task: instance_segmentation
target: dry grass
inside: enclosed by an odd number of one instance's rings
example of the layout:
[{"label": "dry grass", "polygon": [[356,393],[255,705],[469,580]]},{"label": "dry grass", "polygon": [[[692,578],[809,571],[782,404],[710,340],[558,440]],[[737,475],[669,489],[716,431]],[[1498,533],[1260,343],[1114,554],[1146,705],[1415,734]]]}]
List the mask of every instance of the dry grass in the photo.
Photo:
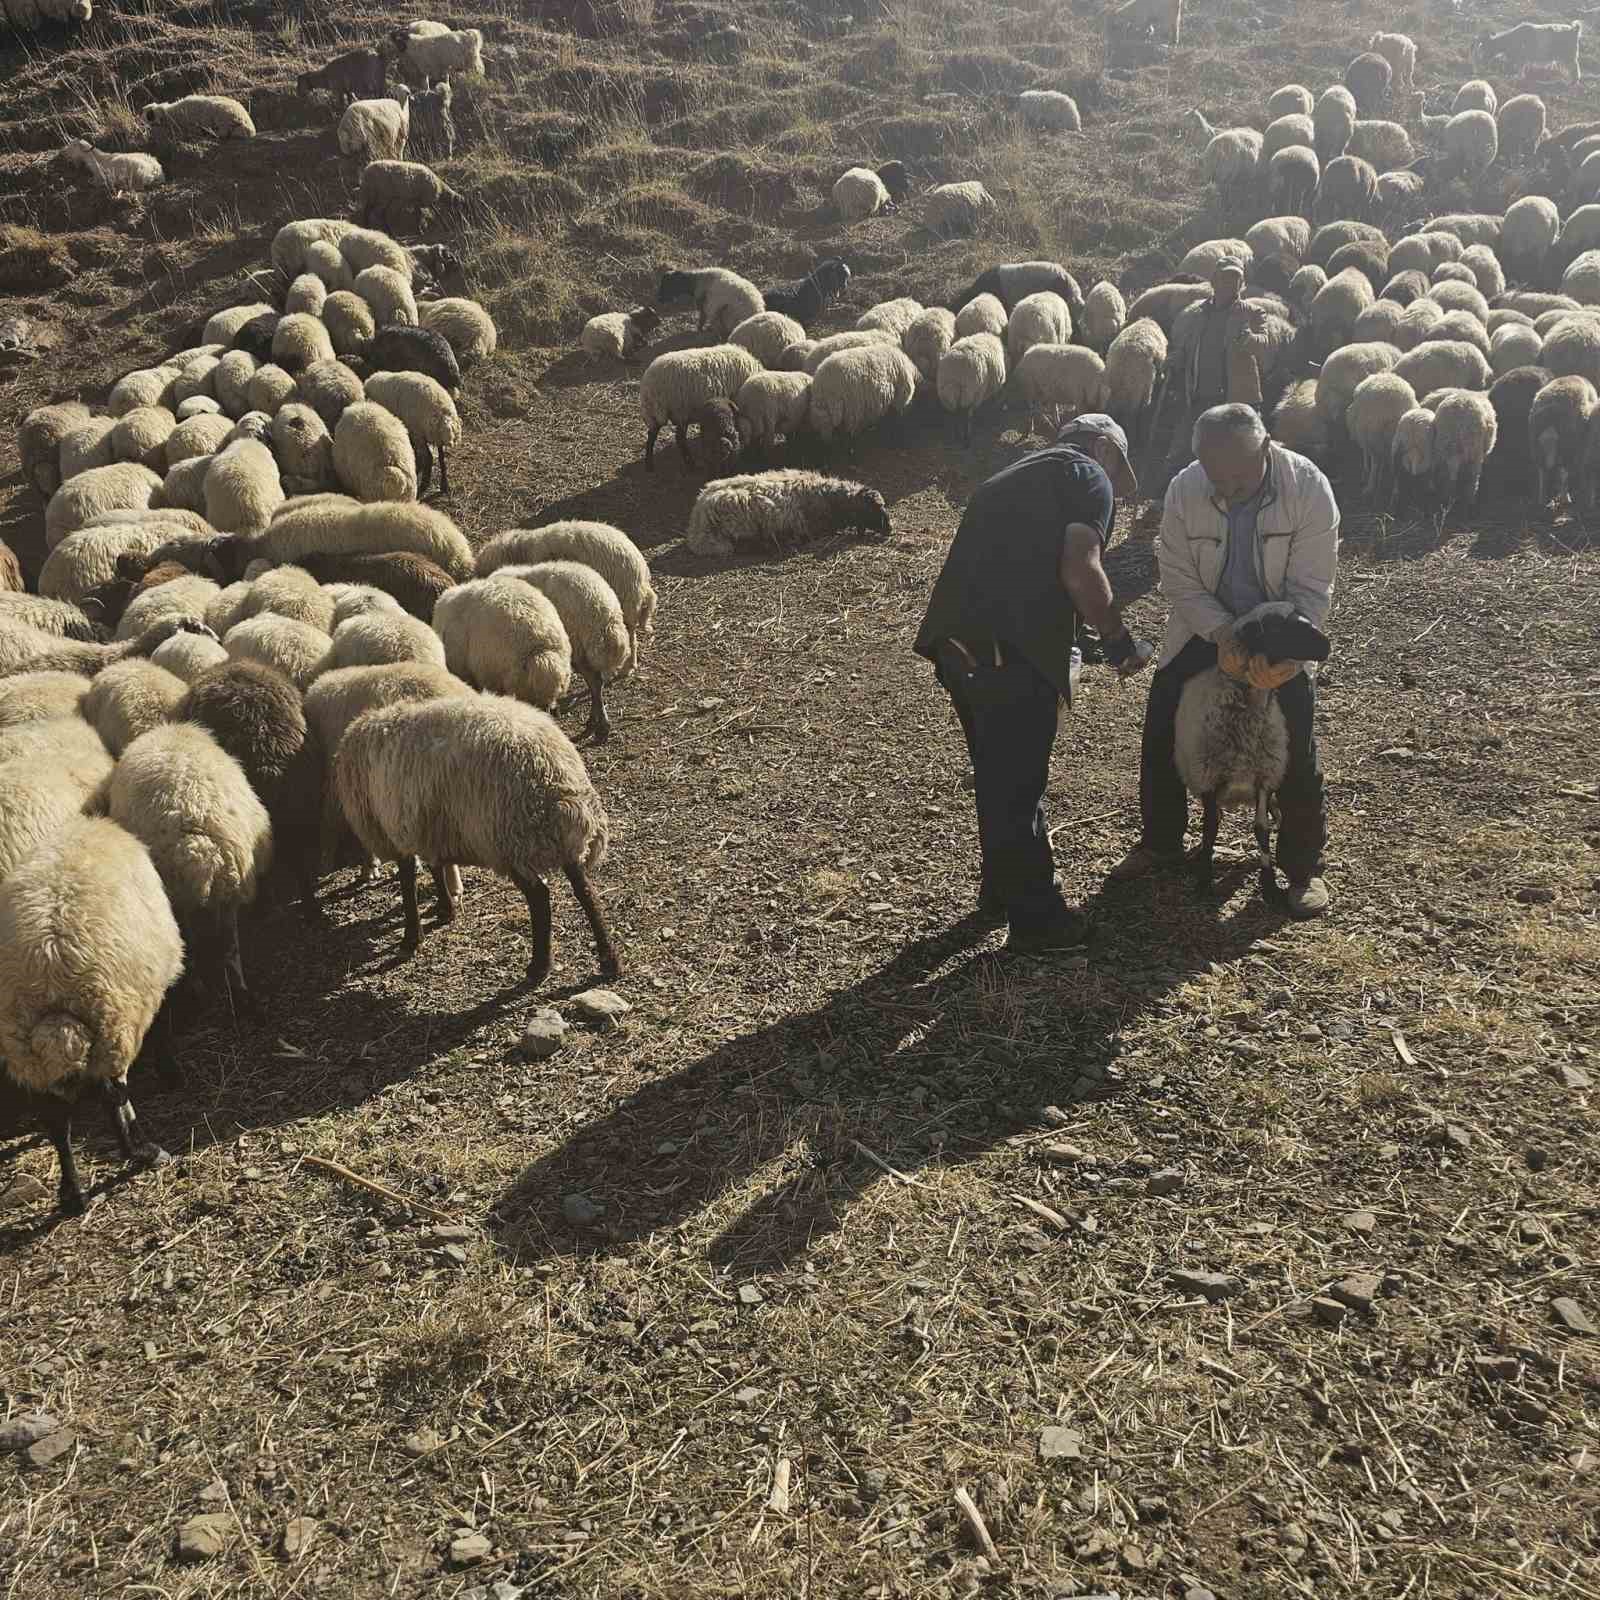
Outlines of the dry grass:
[{"label": "dry grass", "polygon": [[[1096,12],[917,0],[874,12],[573,0],[549,28],[481,0],[449,15],[486,32],[488,77],[459,86],[460,151],[443,173],[478,202],[460,243],[504,342],[468,385],[452,512],[472,537],[562,514],[615,520],[651,551],[663,596],[657,638],[591,765],[615,823],[602,892],[629,965],[627,1029],[575,1033],[550,1062],[519,1059],[527,945],[521,897],[477,873],[461,921],[399,966],[393,882],[336,892],[326,933],[265,915],[246,949],[271,1020],[258,1030],[208,1015],[181,1037],[182,1091],[137,1085],[141,1113],[177,1164],[127,1176],[94,1129],[82,1142],[99,1199],[81,1224],[49,1218],[49,1150],[10,1145],[0,1197],[0,1413],[45,1406],[76,1429],[74,1448],[40,1471],[0,1461],[0,1594],[62,1600],[89,1594],[455,1596],[501,1579],[531,1595],[649,1597],[1126,1593],[1511,1600],[1597,1597],[1597,1349],[1552,1329],[1552,1295],[1600,1308],[1593,1267],[1596,1113],[1561,1069],[1595,1071],[1599,566],[1583,525],[1530,523],[1516,500],[1439,530],[1366,517],[1350,489],[1333,666],[1321,693],[1337,914],[1319,926],[1285,927],[1238,872],[1215,903],[1173,879],[1108,894],[1102,875],[1131,839],[1141,694],[1096,677],[1059,742],[1051,817],[1065,882],[1096,919],[1088,954],[1056,965],[1008,963],[965,921],[977,875],[960,739],[908,641],[967,493],[1025,445],[1007,414],[959,452],[934,428],[853,462],[893,506],[894,538],[713,569],[676,547],[696,485],[672,460],[643,478],[632,379],[569,354],[584,315],[647,297],[660,262],[726,262],[765,282],[843,250],[859,274],[829,331],[891,293],[942,297],[992,259],[1045,253],[1136,288],[1242,221],[1210,206],[1173,131],[1192,102],[1218,123],[1250,117],[1277,81],[1329,82],[1374,27],[1416,32],[1432,99],[1468,75],[1476,13],[1193,7],[1178,56],[1104,69]],[[14,247],[74,264],[71,285],[19,284],[25,312],[61,334],[58,354],[2,374],[12,417],[48,395],[98,395],[116,372],[172,347],[259,264],[283,219],[349,212],[328,109],[294,102],[293,74],[394,24],[392,11],[351,0],[294,14],[149,0],[113,8],[79,36],[10,47],[0,97],[0,200]],[[247,93],[262,136],[249,147],[163,149],[170,184],[128,207],[66,181],[47,153],[78,132],[109,148],[143,144],[139,106],[193,86]],[[823,204],[843,165],[897,157],[924,183],[978,176],[1004,201],[993,238],[933,243],[908,212],[843,232]],[[1082,140],[1025,137],[1005,97],[1032,83],[1069,88],[1085,111]],[[1160,626],[1144,504],[1115,561],[1137,627]],[[183,1519],[218,1509],[235,1519],[227,1552],[193,1567],[174,1557]],[[590,978],[586,935],[558,894],[556,1004]],[[37,562],[40,508],[12,482],[0,534]],[[1312,1308],[1329,1287],[1365,1271],[1382,1280],[1371,1311]],[[1501,204],[1531,173],[1439,192],[1439,209]],[[289,1560],[279,1538],[292,1516],[316,1519],[316,1542]],[[462,1572],[448,1550],[471,1527],[492,1553]],[[1077,1457],[1042,1459],[1043,1429],[1075,1429]],[[1551,88],[1553,121],[1591,114],[1581,94]],[[1226,1274],[1216,1304],[1171,1275]],[[983,1555],[956,1492],[969,1494],[994,1543]]]}]

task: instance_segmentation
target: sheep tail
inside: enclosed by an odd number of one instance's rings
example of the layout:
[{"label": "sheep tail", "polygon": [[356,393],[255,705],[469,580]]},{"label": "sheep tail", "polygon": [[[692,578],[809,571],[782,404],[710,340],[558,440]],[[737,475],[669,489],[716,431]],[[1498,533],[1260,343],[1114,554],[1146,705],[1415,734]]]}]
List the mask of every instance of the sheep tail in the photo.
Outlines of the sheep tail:
[{"label": "sheep tail", "polygon": [[588,871],[596,870],[605,860],[609,841],[608,820],[591,795],[573,792],[562,795],[556,802],[554,823],[562,861],[579,863]]},{"label": "sheep tail", "polygon": [[415,499],[416,482],[400,467],[384,467],[379,475],[379,492],[372,498],[378,501],[395,501],[400,502]]},{"label": "sheep tail", "polygon": [[653,637],[655,615],[658,597],[653,587],[647,587],[641,597],[638,614],[637,631],[641,637]]},{"label": "sheep tail", "polygon": [[208,905],[216,897],[219,887],[225,886],[228,876],[225,863],[215,841],[207,835],[199,833],[185,833],[175,846],[175,869],[186,890],[186,898]]},{"label": "sheep tail", "polygon": [[94,1042],[92,1031],[81,1019],[67,1012],[51,1012],[42,1017],[32,1029],[29,1041],[32,1054],[42,1066],[49,1081],[57,1082],[83,1073],[87,1067]]}]

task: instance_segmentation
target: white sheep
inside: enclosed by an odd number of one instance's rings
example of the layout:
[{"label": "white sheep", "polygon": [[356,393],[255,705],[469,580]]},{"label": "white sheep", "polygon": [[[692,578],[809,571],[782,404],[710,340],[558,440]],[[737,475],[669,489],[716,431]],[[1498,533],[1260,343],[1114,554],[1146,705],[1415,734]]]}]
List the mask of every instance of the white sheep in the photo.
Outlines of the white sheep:
[{"label": "white sheep", "polygon": [[240,101],[229,96],[212,94],[191,94],[170,102],[154,102],[144,106],[144,116],[163,132],[179,135],[206,134],[217,140],[255,137],[256,129],[248,111]]},{"label": "white sheep", "polygon": [[915,397],[918,374],[910,359],[894,344],[878,344],[836,353],[819,364],[813,376],[810,405],[811,426],[824,445],[837,434],[855,436],[886,418],[905,415]]},{"label": "white sheep", "polygon": [[243,328],[260,317],[274,315],[276,308],[268,302],[255,302],[225,308],[211,315],[205,325],[202,337],[204,343],[213,343],[228,347]]},{"label": "white sheep", "polygon": [[567,692],[571,676],[571,645],[558,613],[545,594],[498,571],[492,576],[462,583],[441,595],[435,605],[434,626],[442,641],[450,671],[481,690],[508,695],[547,710]]},{"label": "white sheep", "polygon": [[996,201],[982,183],[974,181],[941,184],[926,192],[924,208],[924,223],[932,233],[943,236],[975,232],[983,221],[996,210]]},{"label": "white sheep", "polygon": [[[112,464],[115,459],[114,431],[121,421],[121,416],[93,417],[67,431],[59,443],[59,485],[92,469]],[[130,416],[134,410],[165,409],[152,406],[135,407],[123,413]]]},{"label": "white sheep", "polygon": [[253,534],[262,531],[285,498],[275,458],[267,447],[248,438],[241,438],[212,456],[203,481],[206,519],[220,532]]},{"label": "white sheep", "polygon": [[249,409],[271,414],[296,396],[298,387],[296,378],[276,363],[268,362],[258,366],[246,384],[246,402]]},{"label": "white sheep", "polygon": [[1486,395],[1453,389],[1439,403],[1435,411],[1434,442],[1436,465],[1446,506],[1454,504],[1459,494],[1468,510],[1475,506],[1483,467],[1496,442],[1498,418]]},{"label": "white sheep", "polygon": [[[463,373],[495,353],[499,337],[492,318],[478,302],[464,297],[448,297],[418,303],[419,326],[446,339]],[[744,318],[736,317],[730,328]],[[736,307],[730,307],[727,314],[732,315]]]},{"label": "white sheep", "polygon": [[412,22],[405,34],[400,58],[429,84],[448,80],[450,74],[457,72],[481,77],[484,73],[483,56],[483,33],[477,29],[452,30],[438,24]]},{"label": "white sheep", "polygon": [[974,415],[978,408],[1001,393],[1006,382],[1007,366],[1005,350],[997,336],[989,333],[977,333],[953,342],[939,359],[935,371],[935,387],[941,407],[958,418],[963,439],[970,443],[973,432]]},{"label": "white sheep", "polygon": [[1316,380],[1316,409],[1324,421],[1330,424],[1342,424],[1356,389],[1363,380],[1375,374],[1393,370],[1401,359],[1401,352],[1395,346],[1381,342],[1343,345],[1324,361]]},{"label": "white sheep", "polygon": [[899,339],[887,329],[858,329],[831,335],[820,340],[807,340],[790,346],[782,358],[783,370],[794,370],[793,361],[797,349],[804,353],[799,368],[814,376],[821,363],[829,357],[842,351],[868,348],[875,346],[899,347]]},{"label": "white sheep", "polygon": [[328,295],[328,288],[321,278],[313,273],[307,272],[295,278],[286,293],[284,304],[284,314],[307,314],[320,317]]},{"label": "white sheep", "polygon": [[1370,495],[1381,496],[1385,471],[1390,463],[1394,430],[1401,417],[1416,406],[1417,398],[1410,384],[1390,371],[1371,374],[1358,384],[1345,414],[1346,431],[1362,453],[1364,468],[1364,491]]},{"label": "white sheep", "polygon": [[213,392],[222,412],[229,417],[236,419],[251,409],[248,396],[249,383],[260,365],[251,354],[242,350],[230,350],[220,360],[212,375]]},{"label": "white sheep", "polygon": [[19,428],[18,455],[25,480],[44,496],[51,495],[61,482],[61,447],[65,437],[91,422],[90,408],[78,402],[61,402],[35,408],[26,414]]},{"label": "white sheep", "polygon": [[[450,859],[504,873],[521,889],[529,906],[533,947],[528,979],[540,983],[550,968],[550,904],[544,874],[562,868],[591,927],[603,975],[614,979],[622,971],[587,875],[604,860],[608,831],[606,816],[577,751],[548,715],[497,695],[398,704],[360,716],[345,732],[333,767],[336,789],[345,817],[371,856],[399,860],[406,921],[405,948],[415,951],[421,941],[416,892],[416,859]],[[445,888],[445,916],[454,914]]]},{"label": "white sheep", "polygon": [[1505,292],[1506,284],[1504,271],[1494,251],[1487,246],[1475,244],[1466,248],[1462,254],[1459,264],[1469,269],[1479,290],[1487,300],[1493,300]]},{"label": "white sheep", "polygon": [[39,572],[38,585],[40,595],[79,603],[89,598],[98,588],[116,579],[116,560],[124,553],[148,554],[171,535],[165,526],[129,523],[88,527],[67,536],[49,554]]},{"label": "white sheep", "polygon": [[341,219],[321,218],[304,218],[285,224],[275,234],[270,253],[273,266],[288,281],[306,269],[306,252],[317,243],[330,243],[337,246],[340,240],[355,229],[356,224]]},{"label": "white sheep", "polygon": [[137,462],[124,461],[91,469],[65,481],[50,498],[45,511],[45,542],[47,550],[52,550],[68,534],[79,530],[94,516],[117,509],[140,509],[154,506],[160,493],[162,478]]},{"label": "white sheep", "polygon": [[[580,334],[579,347],[589,354],[616,359],[630,359],[641,351],[660,322],[659,314],[651,307],[640,307],[631,312],[610,312],[589,318]],[[761,315],[777,317],[780,313],[764,313]],[[736,337],[729,342],[746,343]]]},{"label": "white sheep", "polygon": [[220,591],[212,580],[195,573],[187,574],[138,592],[131,598],[118,623],[115,636],[118,641],[137,639],[148,629],[169,618],[187,618],[199,622],[207,622],[209,608]]},{"label": "white sheep", "polygon": [[1312,337],[1319,351],[1326,352],[1336,350],[1349,336],[1359,316],[1372,305],[1376,297],[1369,279],[1355,267],[1342,270],[1329,279],[1311,302],[1310,313]]},{"label": "white sheep", "polygon": [[1543,507],[1565,485],[1576,503],[1582,496],[1584,475],[1590,470],[1591,433],[1595,416],[1600,415],[1600,395],[1589,380],[1576,374],[1555,379],[1538,390],[1531,405],[1528,425],[1530,450],[1536,472],[1536,502]]},{"label": "white sheep", "polygon": [[272,362],[291,375],[316,364],[334,359],[334,351],[326,328],[319,318],[303,313],[292,313],[282,317],[274,330],[271,345]]},{"label": "white sheep", "polygon": [[[925,309],[920,302],[910,297],[900,297],[873,306],[860,316],[856,324],[857,331],[885,331],[897,343],[902,341],[906,332]],[[799,337],[805,337],[803,328]]]},{"label": "white sheep", "polygon": [[1267,218],[1255,224],[1245,232],[1243,241],[1250,254],[1243,259],[1274,263],[1290,278],[1298,271],[1309,249],[1311,234],[1310,224],[1301,216],[1291,215]]},{"label": "white sheep", "polygon": [[336,634],[339,625],[354,618],[379,613],[390,616],[409,615],[395,598],[385,591],[368,584],[357,582],[331,582],[323,585],[327,594],[334,599],[333,630]]},{"label": "white sheep", "polygon": [[158,473],[164,473],[166,441],[177,424],[177,417],[164,407],[141,407],[127,413],[118,420],[110,436],[112,459],[118,461],[135,461]]},{"label": "white sheep", "polygon": [[305,247],[302,264],[303,274],[316,277],[330,294],[337,292],[351,292],[355,272],[345,258],[338,244],[325,240],[315,240]]},{"label": "white sheep", "polygon": [[332,437],[322,420],[310,406],[290,402],[281,407],[271,420],[272,450],[278,464],[284,492],[289,495],[303,495],[323,491],[333,484]]},{"label": "white sheep", "polygon": [[1260,131],[1248,128],[1233,128],[1217,133],[1206,146],[1201,159],[1201,181],[1215,186],[1225,203],[1249,189],[1256,183],[1263,155],[1263,136]]},{"label": "white sheep", "polygon": [[418,495],[426,492],[432,476],[432,451],[437,450],[441,492],[449,494],[446,448],[454,449],[461,440],[461,422],[454,401],[441,385],[426,374],[415,372],[374,373],[365,383],[365,398],[384,407],[401,421],[408,433],[418,467]]},{"label": "white sheep", "polygon": [[328,634],[310,624],[268,612],[235,623],[221,640],[231,660],[253,661],[277,671],[303,693],[326,666],[331,642]]},{"label": "white sheep", "polygon": [[906,328],[901,338],[902,348],[915,365],[922,380],[926,382],[935,382],[940,359],[955,341],[955,315],[944,307],[931,307],[919,313]]},{"label": "white sheep", "polygon": [[1543,338],[1540,363],[1556,378],[1579,376],[1600,388],[1600,318],[1581,314],[1569,316],[1560,322]]},{"label": "white sheep", "polygon": [[332,631],[335,608],[332,597],[305,568],[292,563],[284,563],[273,567],[251,580],[243,597],[233,605],[226,619],[228,628],[257,616],[272,614],[308,624],[324,634]]},{"label": "white sheep", "polygon": [[1064,344],[1071,341],[1072,327],[1070,310],[1064,298],[1055,292],[1046,290],[1025,296],[1016,303],[1009,316],[1005,338],[1005,352],[1008,363],[1014,367],[1019,363],[1026,350],[1035,344]]},{"label": "white sheep", "polygon": [[1282,114],[1270,122],[1263,136],[1261,159],[1268,160],[1281,150],[1296,146],[1312,146],[1315,135],[1314,126],[1310,113],[1297,113]]},{"label": "white sheep", "polygon": [[86,1205],[71,1147],[72,1106],[87,1085],[104,1097],[127,1158],[161,1159],[159,1150],[133,1144],[134,1115],[125,1081],[165,996],[183,968],[183,947],[178,927],[156,869],[142,843],[105,818],[73,818],[0,886],[0,1053],[6,1073],[31,1096],[55,1146],[60,1170],[59,1205],[65,1213],[80,1214]]},{"label": "white sheep", "polygon": [[306,368],[299,376],[292,396],[286,396],[280,405],[288,403],[289,398],[297,398],[314,410],[330,432],[335,429],[345,409],[366,397],[363,382],[350,367],[339,359],[320,361]]},{"label": "white sheep", "polygon": [[718,398],[732,402],[742,384],[762,369],[759,360],[748,351],[728,344],[708,348],[667,352],[655,358],[647,368],[640,383],[639,406],[647,428],[644,456],[645,470],[653,469],[653,452],[659,432],[669,421],[675,429],[678,446],[686,466],[694,465],[688,451],[687,434],[689,421],[701,407]]},{"label": "white sheep", "polygon": [[1347,149],[1348,154],[1365,159],[1381,170],[1405,167],[1417,157],[1407,131],[1401,124],[1392,121],[1358,119],[1353,126]]},{"label": "white sheep", "polygon": [[1031,346],[1014,369],[1016,382],[1028,409],[1030,433],[1038,431],[1041,420],[1052,430],[1063,417],[1104,410],[1106,401],[1106,372],[1104,360],[1093,350],[1073,344],[1039,344]]},{"label": "white sheep", "polygon": [[0,729],[7,729],[37,721],[49,721],[77,716],[91,680],[80,674],[64,671],[42,671],[15,674],[0,680]]},{"label": "white sheep", "polygon": [[962,338],[974,333],[987,332],[1004,337],[1008,321],[1008,315],[1004,305],[998,297],[989,293],[983,293],[968,301],[957,313],[954,328],[954,338]]},{"label": "white sheep", "polygon": [[220,640],[209,635],[187,631],[181,631],[174,634],[154,650],[149,659],[187,684],[191,684],[206,671],[230,659]]},{"label": "white sheep", "polygon": [[1447,312],[1465,311],[1482,326],[1486,326],[1489,313],[1487,302],[1474,283],[1455,281],[1434,281],[1427,296]]},{"label": "white sheep", "polygon": [[1444,144],[1447,157],[1454,168],[1468,178],[1475,178],[1492,166],[1498,154],[1498,128],[1493,114],[1489,110],[1471,109],[1453,114],[1444,130]]},{"label": "white sheep", "polygon": [[804,428],[808,419],[812,377],[804,373],[769,371],[756,374],[742,385],[734,401],[741,443],[747,449],[770,450],[780,434],[792,441]]},{"label": "white sheep", "polygon": [[1209,279],[1219,264],[1225,260],[1235,260],[1241,263],[1248,274],[1254,265],[1252,248],[1245,239],[1223,238],[1205,241],[1192,247],[1181,260],[1178,270],[1180,276],[1191,276]]},{"label": "white sheep", "polygon": [[1314,460],[1324,460],[1332,447],[1332,433],[1327,419],[1322,416],[1316,404],[1317,379],[1296,380],[1285,389],[1272,413],[1271,436],[1280,444]]},{"label": "white sheep", "polygon": [[1027,126],[1038,130],[1080,132],[1082,124],[1078,106],[1072,97],[1061,91],[1033,89],[1023,91],[1018,95],[1017,102],[1022,121]]},{"label": "white sheep", "polygon": [[633,541],[621,530],[603,523],[567,519],[533,529],[509,529],[491,538],[477,554],[476,575],[484,578],[506,565],[527,565],[550,560],[571,560],[585,564],[600,574],[618,596],[637,663],[639,640],[652,634],[658,597],[650,581],[649,565]]},{"label": "white sheep", "polygon": [[405,423],[384,407],[366,400],[348,406],[340,416],[333,434],[333,465],[337,479],[353,496],[365,502],[386,501],[413,502],[417,496],[417,462]]},{"label": "white sheep", "polygon": [[1084,311],[1079,320],[1078,333],[1087,346],[1103,354],[1127,323],[1127,306],[1123,296],[1115,284],[1107,280],[1093,285],[1086,298]]},{"label": "white sheep", "polygon": [[373,555],[389,552],[408,552],[425,557],[456,579],[472,573],[473,561],[470,545],[450,518],[432,507],[408,502],[362,503],[342,495],[305,496],[285,503],[258,541],[259,553],[272,561],[293,562],[320,552],[332,555]]},{"label": "white sheep", "polygon": [[334,628],[326,670],[403,663],[409,663],[446,668],[446,653],[439,635],[427,624],[403,611],[391,600],[391,609],[370,609],[344,619]]},{"label": "white sheep", "polygon": [[368,302],[351,289],[331,292],[323,306],[321,314],[335,354],[342,357],[357,353],[358,349],[375,335],[377,324]]},{"label": "white sheep", "polygon": [[831,195],[834,207],[842,222],[849,224],[865,220],[883,211],[894,212],[895,205],[888,189],[875,170],[864,167],[854,167],[843,173],[832,186]]},{"label": "white sheep", "polygon": [[686,543],[691,552],[705,556],[727,555],[742,545],[758,545],[783,550],[829,537],[849,527],[884,536],[891,530],[882,495],[857,483],[798,468],[721,478],[702,489],[691,512]]},{"label": "white sheep", "polygon": [[1392,488],[1391,509],[1399,510],[1403,491],[1409,487],[1414,493],[1422,490],[1434,479],[1436,466],[1434,435],[1435,418],[1433,411],[1418,405],[1403,414],[1396,422],[1391,442],[1390,467]]},{"label": "white sheep", "polygon": [[1154,319],[1144,318],[1129,323],[1109,348],[1106,358],[1106,408],[1135,440],[1153,424],[1159,405],[1168,363],[1168,339]]},{"label": "white sheep", "polygon": [[67,160],[84,168],[104,188],[114,195],[142,192],[164,181],[165,174],[159,161],[153,156],[137,152],[107,154],[94,149],[83,139],[73,139],[65,146],[60,154]]},{"label": "white sheep", "polygon": [[[363,269],[356,275],[353,287],[356,294],[366,301],[378,326],[398,325],[413,326],[418,324],[418,307],[409,283],[391,268],[378,265]],[[332,358],[333,352],[330,340],[326,358]]]},{"label": "white sheep", "polygon": [[[26,725],[40,730],[46,749],[35,759],[12,759],[0,763],[0,884],[75,818],[94,812],[103,800],[103,788],[115,764],[105,747],[95,749],[92,740],[51,751],[52,723],[42,720]],[[61,674],[28,674],[0,685],[1,689],[32,680],[66,678],[88,690],[91,680]]]},{"label": "white sheep", "polygon": [[1508,99],[1499,109],[1496,115],[1499,133],[1499,147],[1507,152],[1534,153],[1542,142],[1546,133],[1547,111],[1545,103],[1537,94],[1523,93]]},{"label": "white sheep", "polygon": [[403,158],[409,131],[409,89],[400,84],[391,98],[353,101],[345,110],[338,125],[337,136],[339,148],[343,154],[364,164],[376,160],[399,160]]},{"label": "white sheep", "polygon": [[1374,33],[1368,43],[1367,49],[1384,57],[1389,63],[1392,70],[1395,89],[1408,92],[1414,87],[1417,45],[1409,35],[1392,32]]},{"label": "white sheep", "polygon": [[1539,364],[1544,341],[1534,328],[1507,324],[1490,335],[1490,366],[1496,377],[1521,366]]},{"label": "white sheep", "polygon": [[1288,84],[1277,89],[1269,96],[1266,107],[1268,116],[1273,119],[1292,114],[1311,115],[1315,102],[1310,90],[1300,84]]},{"label": "white sheep", "polygon": [[1313,203],[1314,214],[1320,219],[1329,217],[1342,218],[1358,213],[1369,213],[1377,202],[1378,180],[1376,169],[1367,160],[1346,153],[1330,161],[1324,166]]},{"label": "white sheep", "polygon": [[1349,90],[1341,85],[1332,85],[1320,96],[1313,110],[1314,136],[1314,149],[1320,161],[1327,163],[1345,154],[1357,115],[1356,103]]},{"label": "white sheep", "polygon": [[118,418],[135,409],[166,405],[171,401],[173,387],[180,369],[170,363],[155,367],[136,369],[120,376],[107,395],[106,410],[110,417]]},{"label": "white sheep", "polygon": [[765,309],[761,291],[748,280],[726,269],[707,268],[692,270],[667,269],[661,276],[656,297],[658,304],[669,304],[682,300],[692,300],[698,310],[697,329],[719,339],[726,339],[732,329]]},{"label": "white sheep", "polygon": [[227,443],[233,427],[232,420],[218,414],[202,414],[177,424],[167,438],[165,456],[169,473],[173,468],[196,457],[212,455]]},{"label": "white sheep", "polygon": [[1493,376],[1486,356],[1472,344],[1459,341],[1427,340],[1408,351],[1392,366],[1396,374],[1408,381],[1419,396],[1425,396],[1440,388],[1485,391]]},{"label": "white sheep", "polygon": [[[82,716],[95,728],[111,755],[120,757],[129,744],[152,728],[168,721],[187,691],[186,682],[150,659],[132,657],[107,667],[93,679],[82,704]],[[203,635],[188,635],[203,640]]]}]

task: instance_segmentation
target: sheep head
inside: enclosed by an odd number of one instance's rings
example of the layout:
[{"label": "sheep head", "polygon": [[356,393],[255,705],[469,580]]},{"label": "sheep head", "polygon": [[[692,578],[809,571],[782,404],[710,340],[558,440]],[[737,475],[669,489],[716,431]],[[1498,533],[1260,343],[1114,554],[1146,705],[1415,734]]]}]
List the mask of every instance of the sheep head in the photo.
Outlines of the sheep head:
[{"label": "sheep head", "polygon": [[885,502],[881,493],[872,489],[863,489],[851,498],[852,519],[863,531],[887,537],[892,530]]},{"label": "sheep head", "polygon": [[1325,661],[1332,650],[1328,637],[1302,614],[1286,603],[1280,602],[1259,607],[1238,624],[1234,632],[1240,645],[1251,654],[1260,654],[1270,663],[1289,661]]}]

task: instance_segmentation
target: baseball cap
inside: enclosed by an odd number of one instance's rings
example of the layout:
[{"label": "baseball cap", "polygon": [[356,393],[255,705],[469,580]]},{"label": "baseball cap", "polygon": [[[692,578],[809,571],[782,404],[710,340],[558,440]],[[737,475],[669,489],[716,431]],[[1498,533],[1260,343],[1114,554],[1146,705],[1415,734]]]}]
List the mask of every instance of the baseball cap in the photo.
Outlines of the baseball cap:
[{"label": "baseball cap", "polygon": [[1138,481],[1130,462],[1130,449],[1125,431],[1111,416],[1101,413],[1084,413],[1068,421],[1058,430],[1057,443],[1072,443],[1087,437],[1106,439],[1115,446],[1120,456],[1120,471],[1112,475],[1114,489],[1119,496],[1129,499],[1138,492]]},{"label": "baseball cap", "polygon": [[1242,280],[1246,277],[1246,271],[1243,263],[1237,256],[1225,256],[1218,260],[1212,271],[1212,278],[1225,274],[1230,274],[1236,276]]}]

